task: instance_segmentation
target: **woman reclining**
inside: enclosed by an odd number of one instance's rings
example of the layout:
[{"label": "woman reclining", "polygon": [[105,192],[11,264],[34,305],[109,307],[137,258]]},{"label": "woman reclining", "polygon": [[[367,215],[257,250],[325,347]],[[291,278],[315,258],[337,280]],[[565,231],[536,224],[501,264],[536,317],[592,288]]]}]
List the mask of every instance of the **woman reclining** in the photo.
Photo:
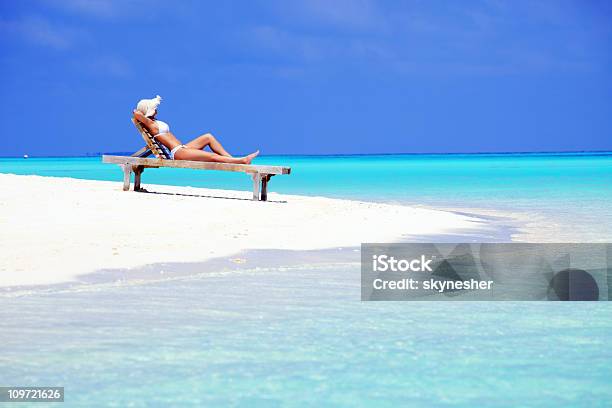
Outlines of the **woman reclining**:
[{"label": "woman reclining", "polygon": [[[186,144],[182,144],[170,131],[168,124],[162,121],[156,119],[157,109],[161,101],[161,97],[157,94],[156,98],[150,99],[143,99],[137,104],[137,108],[133,111],[135,119],[141,123],[157,141],[169,149],[171,153],[171,159],[176,160],[192,160],[197,161],[242,164],[250,164],[253,159],[259,154],[259,150],[246,156],[240,157],[234,157],[228,153],[215,137],[209,133],[204,134],[194,139]],[[202,151],[207,145],[213,152]]]}]

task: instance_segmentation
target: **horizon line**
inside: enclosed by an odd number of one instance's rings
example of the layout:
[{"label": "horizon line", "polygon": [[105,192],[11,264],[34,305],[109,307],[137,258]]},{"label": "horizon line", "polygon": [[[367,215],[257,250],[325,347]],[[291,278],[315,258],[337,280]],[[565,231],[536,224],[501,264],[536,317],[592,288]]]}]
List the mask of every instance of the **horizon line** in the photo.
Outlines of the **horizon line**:
[{"label": "horizon line", "polygon": [[[579,154],[608,155],[612,154],[612,150],[551,150],[549,151],[511,151],[489,152],[485,151],[467,152],[407,152],[393,153],[389,152],[371,153],[327,153],[319,154],[313,153],[309,154],[297,153],[288,153],[260,154],[259,157],[289,156],[308,157],[367,156],[385,156],[402,155],[406,156],[413,155],[516,155],[520,154],[527,155],[532,155],[543,154],[547,155],[560,154]],[[36,155],[32,156],[27,154],[19,155],[0,156],[0,159],[19,158],[54,158],[83,158],[100,157],[103,155],[132,155],[127,151],[118,151],[116,152],[103,152],[87,153],[79,155]]]}]

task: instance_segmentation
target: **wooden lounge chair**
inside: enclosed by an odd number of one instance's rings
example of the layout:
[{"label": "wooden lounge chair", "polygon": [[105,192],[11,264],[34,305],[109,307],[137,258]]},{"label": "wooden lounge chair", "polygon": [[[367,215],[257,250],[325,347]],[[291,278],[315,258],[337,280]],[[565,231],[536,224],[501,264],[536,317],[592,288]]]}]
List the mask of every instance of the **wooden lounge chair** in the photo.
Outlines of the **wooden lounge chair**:
[{"label": "wooden lounge chair", "polygon": [[[145,168],[158,168],[162,167],[177,168],[184,168],[240,172],[251,174],[253,181],[253,200],[267,201],[267,186],[271,177],[275,175],[290,174],[290,167],[259,165],[249,165],[180,160],[170,160],[170,153],[166,147],[156,141],[150,133],[133,117],[132,120],[147,145],[130,156],[123,156],[103,155],[103,162],[121,166],[124,174],[124,181],[123,190],[127,192],[130,188],[131,174],[134,173],[134,191],[140,191],[141,176]],[[146,158],[152,154],[156,158]]]}]

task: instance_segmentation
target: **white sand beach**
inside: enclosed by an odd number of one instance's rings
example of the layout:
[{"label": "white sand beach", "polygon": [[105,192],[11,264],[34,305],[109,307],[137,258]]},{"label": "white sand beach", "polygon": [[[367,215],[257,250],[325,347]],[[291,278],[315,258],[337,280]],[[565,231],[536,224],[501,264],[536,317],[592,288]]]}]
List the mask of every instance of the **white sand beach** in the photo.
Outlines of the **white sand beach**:
[{"label": "white sand beach", "polygon": [[250,192],[152,185],[143,184],[148,190],[167,194],[124,192],[120,182],[95,181],[64,178],[0,174],[0,245],[2,252],[0,263],[0,286],[47,284],[74,280],[80,275],[106,268],[130,268],[158,262],[193,262],[231,255],[247,249],[283,249],[304,250],[356,246],[363,242],[391,242],[400,240],[407,234],[420,236],[456,233],[488,228],[482,220],[450,212],[396,205],[270,193],[268,202],[252,202]]}]

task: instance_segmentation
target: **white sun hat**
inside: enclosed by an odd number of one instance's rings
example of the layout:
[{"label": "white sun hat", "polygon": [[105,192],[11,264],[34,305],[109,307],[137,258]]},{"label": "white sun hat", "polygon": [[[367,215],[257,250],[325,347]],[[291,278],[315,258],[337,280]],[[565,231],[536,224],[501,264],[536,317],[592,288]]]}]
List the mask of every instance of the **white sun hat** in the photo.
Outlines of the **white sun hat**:
[{"label": "white sun hat", "polygon": [[162,100],[161,96],[157,95],[154,99],[143,99],[138,102],[137,106],[137,110],[141,112],[146,118],[152,116]]}]

